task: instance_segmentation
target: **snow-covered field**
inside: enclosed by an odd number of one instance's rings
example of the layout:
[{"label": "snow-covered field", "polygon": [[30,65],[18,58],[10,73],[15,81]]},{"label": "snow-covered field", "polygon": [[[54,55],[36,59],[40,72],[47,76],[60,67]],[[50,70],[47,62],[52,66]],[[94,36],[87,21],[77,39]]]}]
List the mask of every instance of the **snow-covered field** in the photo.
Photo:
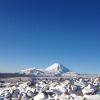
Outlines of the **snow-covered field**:
[{"label": "snow-covered field", "polygon": [[[60,64],[55,63],[55,64],[52,65],[44,69],[30,68],[23,70],[16,74],[0,74],[0,100],[100,100],[100,78],[99,76],[91,77],[87,75],[84,76],[79,74],[72,71]],[[9,77],[7,76],[11,76]],[[12,76],[12,79],[11,77]]]},{"label": "snow-covered field", "polygon": [[1,81],[0,84],[0,100],[100,100],[100,78],[91,79],[87,78],[79,78],[67,79],[61,78],[57,80],[52,79],[48,78],[45,79],[30,80],[25,81],[19,80],[17,81],[16,79],[16,83],[14,82],[7,82]]}]

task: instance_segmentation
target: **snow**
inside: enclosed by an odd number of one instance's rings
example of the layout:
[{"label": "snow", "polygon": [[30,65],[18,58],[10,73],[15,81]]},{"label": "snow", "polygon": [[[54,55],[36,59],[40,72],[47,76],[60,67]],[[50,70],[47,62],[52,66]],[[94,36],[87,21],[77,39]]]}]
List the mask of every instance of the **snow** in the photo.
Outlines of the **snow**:
[{"label": "snow", "polygon": [[80,76],[76,73],[71,71],[63,74],[62,75],[62,76],[66,76],[69,77],[67,76],[72,77],[76,77]]},{"label": "snow", "polygon": [[[9,82],[5,81],[4,83],[0,83],[0,100],[11,100],[12,97],[12,100],[100,100],[100,78],[98,77],[94,78],[84,77],[80,77],[80,75],[70,70],[64,66],[60,64],[56,63],[50,66],[45,69],[29,68],[21,71],[20,73],[28,75],[32,75],[36,78],[35,79],[23,81],[24,80],[19,80],[15,79],[16,81],[15,83],[9,80]],[[41,79],[38,79],[39,75],[42,76],[42,75],[47,76],[46,78],[42,77]],[[51,76],[53,76],[57,78],[57,79],[52,79]],[[59,77],[56,77],[56,75],[60,75],[60,80]],[[32,78],[31,76],[30,78]],[[36,76],[38,77],[35,77]]]},{"label": "snow", "polygon": [[74,77],[72,76],[77,77],[78,75],[78,74],[69,70],[69,69],[62,65],[62,64],[55,63],[50,66],[44,69],[32,68],[25,69],[20,71],[21,74],[31,75],[40,76],[69,76]]},{"label": "snow", "polygon": [[[13,86],[11,86],[11,83],[7,83],[6,81],[6,85],[2,87],[0,87],[0,100],[11,100],[12,97],[12,100],[100,100],[100,93],[99,95],[100,89],[100,80],[95,81],[95,79],[88,79],[88,81],[85,80],[87,79],[80,79],[74,78],[72,79],[64,79],[63,81],[59,80],[53,80],[49,79],[39,80],[37,78],[37,80],[33,82],[34,81],[28,81],[24,82],[22,81],[18,81],[18,82],[13,84]],[[81,82],[83,86],[83,84],[87,84],[87,86],[84,85],[84,88],[81,88]],[[95,87],[94,83],[98,82],[98,83]],[[91,89],[96,91],[89,92],[91,91]],[[80,85],[79,85],[75,83],[80,83]],[[85,91],[86,93],[83,92]],[[5,84],[4,82],[3,84]]]},{"label": "snow", "polygon": [[20,72],[21,74],[32,75],[37,75],[45,73],[40,69],[34,68],[29,68],[27,69],[21,70]]},{"label": "snow", "polygon": [[88,99],[86,100],[100,100],[100,95],[96,94],[98,95],[87,95],[83,96]]},{"label": "snow", "polygon": [[60,74],[63,73],[69,72],[70,70],[62,65],[57,63],[56,63],[45,69],[47,72]]}]

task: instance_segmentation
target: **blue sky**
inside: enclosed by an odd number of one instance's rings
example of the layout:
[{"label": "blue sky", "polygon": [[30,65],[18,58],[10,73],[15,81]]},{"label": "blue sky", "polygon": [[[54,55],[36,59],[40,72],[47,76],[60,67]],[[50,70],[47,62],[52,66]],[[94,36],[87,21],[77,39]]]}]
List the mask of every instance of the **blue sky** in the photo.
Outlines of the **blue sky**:
[{"label": "blue sky", "polygon": [[0,72],[7,72],[18,71],[21,69],[29,67],[46,67],[56,62],[60,63],[64,65],[70,69],[76,72],[85,73],[100,73],[100,8],[100,4],[99,0],[1,0],[0,3]]}]

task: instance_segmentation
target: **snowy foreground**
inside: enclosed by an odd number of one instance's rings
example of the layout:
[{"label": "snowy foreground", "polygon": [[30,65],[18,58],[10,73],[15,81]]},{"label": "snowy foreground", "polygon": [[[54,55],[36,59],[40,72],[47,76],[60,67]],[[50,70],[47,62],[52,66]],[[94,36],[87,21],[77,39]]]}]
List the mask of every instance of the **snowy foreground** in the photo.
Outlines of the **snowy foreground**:
[{"label": "snowy foreground", "polygon": [[58,80],[47,79],[39,80],[28,81],[26,82],[21,81],[21,80],[15,83],[9,82],[0,82],[0,100],[100,100],[100,78],[91,79],[85,78],[69,79],[64,79],[62,78]]}]

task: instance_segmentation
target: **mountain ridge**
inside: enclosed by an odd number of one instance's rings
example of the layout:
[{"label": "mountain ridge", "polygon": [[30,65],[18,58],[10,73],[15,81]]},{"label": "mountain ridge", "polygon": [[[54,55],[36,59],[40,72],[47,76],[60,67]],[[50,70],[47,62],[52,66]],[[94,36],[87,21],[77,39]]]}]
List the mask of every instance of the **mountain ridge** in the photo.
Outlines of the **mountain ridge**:
[{"label": "mountain ridge", "polygon": [[33,67],[34,68],[30,68],[23,70],[20,71],[21,74],[29,75],[42,76],[66,76],[70,75],[73,76],[77,76],[78,74],[72,71],[66,67],[61,64],[57,63],[55,63],[50,66],[44,69],[40,69]]}]

